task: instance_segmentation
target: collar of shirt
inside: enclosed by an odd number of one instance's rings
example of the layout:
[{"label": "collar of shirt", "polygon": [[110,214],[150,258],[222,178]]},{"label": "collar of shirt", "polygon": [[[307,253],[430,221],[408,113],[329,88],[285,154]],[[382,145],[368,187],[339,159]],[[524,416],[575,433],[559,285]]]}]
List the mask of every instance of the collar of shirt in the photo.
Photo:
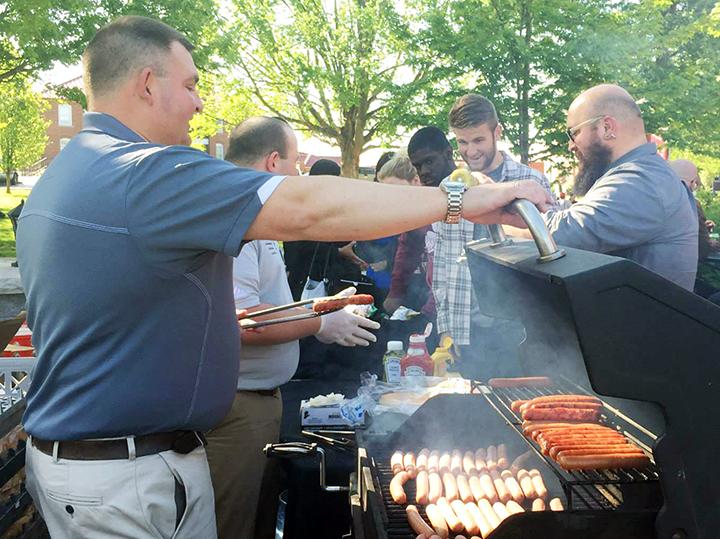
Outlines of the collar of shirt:
[{"label": "collar of shirt", "polygon": [[609,165],[608,171],[616,167],[641,157],[653,155],[657,153],[657,145],[654,143],[645,143],[631,150]]},{"label": "collar of shirt", "polygon": [[83,117],[83,131],[98,131],[109,135],[118,139],[133,142],[146,142],[146,140],[140,135],[109,114],[97,112],[86,112]]}]

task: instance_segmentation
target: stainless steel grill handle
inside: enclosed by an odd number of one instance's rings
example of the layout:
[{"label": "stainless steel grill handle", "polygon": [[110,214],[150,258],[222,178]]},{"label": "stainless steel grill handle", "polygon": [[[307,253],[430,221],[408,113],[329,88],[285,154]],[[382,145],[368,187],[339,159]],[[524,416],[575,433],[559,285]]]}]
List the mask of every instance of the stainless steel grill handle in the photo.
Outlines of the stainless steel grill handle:
[{"label": "stainless steel grill handle", "polygon": [[525,199],[518,199],[511,203],[513,208],[525,222],[535,242],[540,254],[538,262],[543,263],[558,259],[566,255],[564,249],[559,249],[546,226],[542,217],[538,209],[529,201]]}]

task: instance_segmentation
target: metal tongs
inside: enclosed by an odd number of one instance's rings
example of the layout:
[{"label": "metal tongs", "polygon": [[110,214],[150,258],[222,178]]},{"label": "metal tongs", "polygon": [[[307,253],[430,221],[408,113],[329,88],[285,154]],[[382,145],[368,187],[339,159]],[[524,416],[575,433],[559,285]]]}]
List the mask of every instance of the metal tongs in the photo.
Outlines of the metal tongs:
[{"label": "metal tongs", "polygon": [[271,314],[312,304],[317,301],[339,299],[344,299],[354,294],[347,294],[348,288],[333,296],[328,296],[304,300],[247,313],[238,317],[242,329],[252,329],[277,324],[314,318],[337,311],[344,307],[341,307],[320,312],[310,311],[307,313],[265,320],[257,321],[251,320],[243,323],[243,320],[260,317]]}]

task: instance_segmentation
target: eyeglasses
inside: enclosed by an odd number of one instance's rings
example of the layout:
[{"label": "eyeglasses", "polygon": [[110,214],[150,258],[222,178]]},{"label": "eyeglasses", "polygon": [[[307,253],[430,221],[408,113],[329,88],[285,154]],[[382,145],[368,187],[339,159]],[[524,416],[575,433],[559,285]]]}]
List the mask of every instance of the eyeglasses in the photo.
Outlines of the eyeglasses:
[{"label": "eyeglasses", "polygon": [[584,121],[577,125],[571,128],[566,128],[565,132],[570,141],[575,142],[575,136],[581,127],[587,124],[592,123],[604,118],[605,114],[600,116],[597,116]]}]

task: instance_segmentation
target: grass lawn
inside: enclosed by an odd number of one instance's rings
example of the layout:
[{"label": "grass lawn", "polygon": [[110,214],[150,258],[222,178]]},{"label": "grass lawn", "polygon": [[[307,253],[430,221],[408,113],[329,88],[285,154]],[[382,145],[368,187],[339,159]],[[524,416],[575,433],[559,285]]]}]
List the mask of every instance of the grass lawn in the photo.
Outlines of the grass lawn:
[{"label": "grass lawn", "polygon": [[[0,257],[15,257],[16,253],[15,240],[10,219],[6,216],[0,218]],[[19,204],[21,200],[27,198],[30,190],[15,191],[10,194],[5,193],[4,184],[0,188],[0,210],[6,215],[13,208]]]}]

